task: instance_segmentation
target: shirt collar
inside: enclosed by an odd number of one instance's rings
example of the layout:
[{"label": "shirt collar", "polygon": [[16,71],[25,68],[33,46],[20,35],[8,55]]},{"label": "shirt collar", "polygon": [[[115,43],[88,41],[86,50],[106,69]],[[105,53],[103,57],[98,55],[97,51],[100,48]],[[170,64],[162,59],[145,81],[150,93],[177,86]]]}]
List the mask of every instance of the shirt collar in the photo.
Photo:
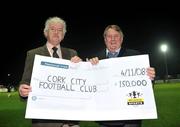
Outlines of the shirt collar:
[{"label": "shirt collar", "polygon": [[58,48],[57,53],[60,57],[61,58],[62,57],[61,54],[60,44],[59,44],[56,46],[52,45],[51,43],[47,42],[46,45],[49,52],[52,57],[53,51],[53,49],[51,48],[56,47]]},{"label": "shirt collar", "polygon": [[[110,52],[106,47],[106,57],[108,53],[109,52]],[[121,48],[120,48],[116,50],[114,51],[119,53]]]}]

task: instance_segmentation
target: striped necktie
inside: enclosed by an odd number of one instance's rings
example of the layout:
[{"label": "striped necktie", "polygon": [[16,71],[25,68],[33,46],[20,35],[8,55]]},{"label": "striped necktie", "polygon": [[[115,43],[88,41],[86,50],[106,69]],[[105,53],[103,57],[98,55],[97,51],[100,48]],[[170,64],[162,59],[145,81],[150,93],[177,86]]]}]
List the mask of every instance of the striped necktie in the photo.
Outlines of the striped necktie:
[{"label": "striped necktie", "polygon": [[112,58],[117,57],[119,53],[117,52],[108,52],[108,56],[107,54],[108,58]]}]

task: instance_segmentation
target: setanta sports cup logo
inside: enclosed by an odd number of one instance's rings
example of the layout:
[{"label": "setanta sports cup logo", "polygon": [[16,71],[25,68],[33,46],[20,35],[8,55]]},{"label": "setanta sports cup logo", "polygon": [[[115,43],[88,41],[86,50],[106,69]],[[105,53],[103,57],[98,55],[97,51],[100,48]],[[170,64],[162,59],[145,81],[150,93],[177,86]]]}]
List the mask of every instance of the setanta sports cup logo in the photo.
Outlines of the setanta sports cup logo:
[{"label": "setanta sports cup logo", "polygon": [[142,93],[135,91],[130,92],[132,93],[128,93],[127,97],[128,95],[127,104],[130,105],[144,105],[144,98],[142,96],[144,95]]}]

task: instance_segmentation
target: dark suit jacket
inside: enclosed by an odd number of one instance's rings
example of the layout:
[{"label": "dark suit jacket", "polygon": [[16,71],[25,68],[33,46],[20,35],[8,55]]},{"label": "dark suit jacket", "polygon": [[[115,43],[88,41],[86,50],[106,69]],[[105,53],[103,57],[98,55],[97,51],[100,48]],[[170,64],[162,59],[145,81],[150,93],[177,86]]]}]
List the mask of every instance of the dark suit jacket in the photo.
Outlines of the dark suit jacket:
[{"label": "dark suit jacket", "polygon": [[[35,55],[38,54],[36,55],[50,56],[50,54],[48,50],[46,45],[43,46],[35,49],[33,49],[28,51],[27,53],[26,60],[25,64],[24,71],[22,78],[20,82],[20,84],[30,84],[31,77],[32,73],[32,71]],[[64,59],[66,59],[70,60],[73,56],[77,55],[77,52],[76,51],[72,49],[66,48],[61,47],[62,57]],[[60,122],[67,123],[65,122],[70,123],[75,123],[75,124],[78,122],[74,121],[75,122],[71,121],[65,121],[49,120],[32,120],[33,123],[59,123]]]},{"label": "dark suit jacket", "polygon": [[[34,49],[28,51],[27,53],[25,65],[24,72],[22,77],[22,81],[21,79],[20,84],[27,83],[25,84],[30,84],[31,77],[33,65],[35,56],[37,53],[37,55],[50,56],[50,54],[45,44],[44,46]],[[62,57],[63,59],[67,59],[70,60],[73,56],[77,55],[77,52],[76,51],[72,49],[66,48],[61,47]]]},{"label": "dark suit jacket", "polygon": [[[136,50],[129,49],[123,48],[121,48],[120,53],[119,51],[118,57],[131,56],[136,55],[140,55],[140,52]],[[103,59],[107,59],[106,54],[106,49],[104,49],[100,51],[96,54],[95,54],[100,60]]]},{"label": "dark suit jacket", "polygon": [[[98,121],[99,124],[107,126],[114,126],[112,125],[116,126],[115,125],[119,127],[120,126],[122,126],[126,124],[130,124],[141,125],[141,120],[122,120],[120,121]],[[118,57],[123,57],[127,56],[140,55],[140,52],[135,50],[123,48],[121,48],[120,53],[119,51]],[[107,59],[106,53],[106,49],[104,49],[102,50],[95,55],[100,59]],[[128,115],[128,112],[127,113]]]}]

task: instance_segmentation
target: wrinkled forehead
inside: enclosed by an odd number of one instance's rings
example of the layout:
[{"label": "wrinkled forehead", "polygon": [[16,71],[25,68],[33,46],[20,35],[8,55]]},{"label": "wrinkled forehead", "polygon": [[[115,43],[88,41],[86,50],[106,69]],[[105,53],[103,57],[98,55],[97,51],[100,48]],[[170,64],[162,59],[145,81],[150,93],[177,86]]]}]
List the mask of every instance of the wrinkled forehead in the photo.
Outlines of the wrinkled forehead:
[{"label": "wrinkled forehead", "polygon": [[61,29],[65,26],[61,23],[57,22],[53,22],[49,23],[49,28],[57,28]]},{"label": "wrinkled forehead", "polygon": [[120,32],[114,29],[111,28],[106,31],[106,35],[120,35]]},{"label": "wrinkled forehead", "polygon": [[118,31],[114,29],[111,29],[111,28],[107,30],[105,35],[106,37],[109,36],[121,36],[121,33]]}]

